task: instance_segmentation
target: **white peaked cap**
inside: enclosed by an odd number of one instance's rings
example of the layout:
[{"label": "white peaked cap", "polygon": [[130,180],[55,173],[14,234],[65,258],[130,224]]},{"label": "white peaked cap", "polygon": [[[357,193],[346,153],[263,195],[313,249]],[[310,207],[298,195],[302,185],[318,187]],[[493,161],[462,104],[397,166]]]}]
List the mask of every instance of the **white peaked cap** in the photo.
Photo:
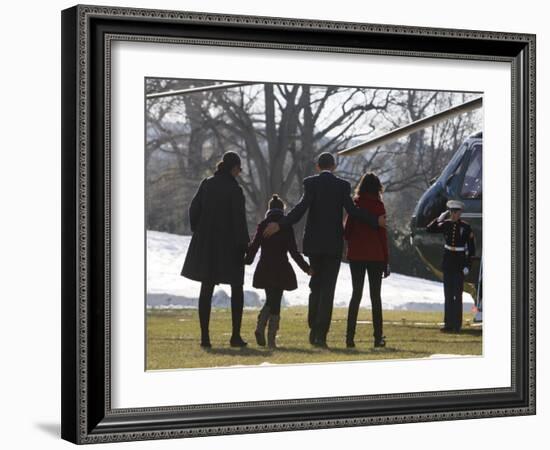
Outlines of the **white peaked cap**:
[{"label": "white peaked cap", "polygon": [[449,200],[446,205],[448,209],[464,209],[464,204],[461,202],[457,200]]}]

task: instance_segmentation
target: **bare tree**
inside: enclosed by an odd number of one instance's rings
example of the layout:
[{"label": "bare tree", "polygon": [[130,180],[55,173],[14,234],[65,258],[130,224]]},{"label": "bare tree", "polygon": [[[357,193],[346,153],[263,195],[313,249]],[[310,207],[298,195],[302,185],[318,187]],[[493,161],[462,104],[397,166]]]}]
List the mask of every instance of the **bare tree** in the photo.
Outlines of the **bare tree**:
[{"label": "bare tree", "polygon": [[241,181],[251,203],[250,210],[255,211],[258,219],[272,193],[277,193],[294,204],[301,194],[301,179],[313,172],[315,156],[324,151],[335,151],[344,147],[346,143],[365,134],[364,130],[356,126],[363,117],[376,114],[387,106],[388,97],[381,98],[376,91],[366,93],[364,89],[354,88],[318,87],[299,85],[266,84],[218,93],[214,96],[213,101],[219,108],[204,110],[203,114],[208,118],[205,122],[214,130],[225,130],[219,136],[226,145],[236,147],[246,161]]},{"label": "bare tree", "polygon": [[[246,194],[250,225],[261,219],[272,193],[280,194],[292,206],[302,194],[302,179],[313,173],[315,158],[323,151],[335,152],[362,141],[371,135],[382,133],[466,100],[467,94],[443,92],[278,84],[270,83],[163,98],[158,101],[149,101],[147,107],[147,160],[156,154],[155,170],[149,171],[156,176],[148,181],[152,184],[161,182],[160,187],[151,189],[162,208],[184,211],[201,178],[212,173],[216,161],[225,151],[233,150],[241,154],[243,162],[241,184]],[[473,128],[472,114],[467,114],[411,135],[406,139],[352,158],[339,158],[338,173],[355,183],[365,171],[374,171],[383,179],[388,196],[399,192],[401,201],[393,201],[396,206],[403,201],[402,222],[420,195],[445,165],[456,147]],[[151,91],[177,89],[215,83],[210,81],[176,80],[153,80],[148,87]],[[179,222],[186,217],[182,215],[174,228],[188,232]],[[161,183],[172,184],[179,193],[173,193]],[[169,155],[168,163],[161,165],[162,154]]]}]

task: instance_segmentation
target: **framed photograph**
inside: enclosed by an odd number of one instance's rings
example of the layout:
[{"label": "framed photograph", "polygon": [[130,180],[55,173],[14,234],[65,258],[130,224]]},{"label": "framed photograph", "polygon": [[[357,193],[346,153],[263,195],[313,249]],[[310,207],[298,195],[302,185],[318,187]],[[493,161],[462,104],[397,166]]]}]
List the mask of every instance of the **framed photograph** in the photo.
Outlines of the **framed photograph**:
[{"label": "framed photograph", "polygon": [[62,438],[78,444],[535,414],[535,35],[524,34],[78,5],[62,12]]}]

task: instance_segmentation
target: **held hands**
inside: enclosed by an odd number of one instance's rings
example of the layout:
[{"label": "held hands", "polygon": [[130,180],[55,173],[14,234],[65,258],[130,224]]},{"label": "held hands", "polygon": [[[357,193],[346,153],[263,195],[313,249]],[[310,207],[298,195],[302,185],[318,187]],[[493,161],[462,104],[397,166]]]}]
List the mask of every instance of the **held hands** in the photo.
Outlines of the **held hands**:
[{"label": "held hands", "polygon": [[468,267],[464,267],[463,270],[464,277],[465,275],[466,277],[469,273],[469,269]]},{"label": "held hands", "polygon": [[250,243],[246,245],[241,249],[243,253],[244,264],[246,265],[250,265],[252,264],[254,260],[254,256],[250,254]]},{"label": "held hands", "polygon": [[314,272],[312,268],[310,267],[308,271],[307,272],[309,276],[313,276],[314,274]]},{"label": "held hands", "polygon": [[381,227],[386,227],[386,219],[385,215],[383,215],[378,217],[378,226]]},{"label": "held hands", "polygon": [[386,263],[383,273],[383,278],[385,278],[389,277],[391,272],[390,271],[390,267],[389,262],[387,265]]},{"label": "held hands", "polygon": [[280,230],[280,225],[276,222],[270,222],[265,228],[263,233],[263,237],[267,238],[276,233]]}]

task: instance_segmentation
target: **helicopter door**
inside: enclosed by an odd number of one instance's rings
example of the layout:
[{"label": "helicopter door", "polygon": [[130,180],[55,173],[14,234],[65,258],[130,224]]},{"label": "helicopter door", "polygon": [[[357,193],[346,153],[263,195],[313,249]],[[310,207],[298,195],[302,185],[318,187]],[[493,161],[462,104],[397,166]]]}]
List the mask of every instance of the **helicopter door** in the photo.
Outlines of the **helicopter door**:
[{"label": "helicopter door", "polygon": [[482,158],[481,145],[475,144],[472,149],[469,162],[468,167],[465,173],[461,189],[460,196],[463,199],[481,199],[482,193]]},{"label": "helicopter door", "polygon": [[[476,307],[478,307],[478,312],[481,312],[481,271],[482,227],[482,143],[479,141],[472,144],[463,177],[459,192],[459,197],[466,207],[462,215],[463,219],[469,223],[473,232],[476,245],[476,254],[472,258],[472,267],[470,273],[465,280],[476,287],[477,295]],[[476,321],[481,321],[480,313],[476,318]]]}]

